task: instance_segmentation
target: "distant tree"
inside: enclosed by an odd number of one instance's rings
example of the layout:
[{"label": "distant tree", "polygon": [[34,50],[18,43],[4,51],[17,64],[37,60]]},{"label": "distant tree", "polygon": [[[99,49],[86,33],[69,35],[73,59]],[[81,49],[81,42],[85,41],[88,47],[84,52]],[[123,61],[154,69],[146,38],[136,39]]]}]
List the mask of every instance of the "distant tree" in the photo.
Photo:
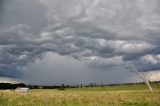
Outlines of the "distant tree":
[{"label": "distant tree", "polygon": [[147,72],[139,72],[136,67],[132,64],[128,64],[126,68],[129,69],[130,72],[134,72],[139,78],[143,80],[143,81],[148,87],[151,93],[152,91],[153,93],[153,90],[150,84],[150,78],[152,74],[153,73]]},{"label": "distant tree", "polygon": [[65,88],[64,84],[62,84],[61,87],[64,88]]},{"label": "distant tree", "polygon": [[58,88],[58,90],[65,90],[65,87],[63,83],[61,86],[61,87]]},{"label": "distant tree", "polygon": [[80,84],[80,88],[83,88],[83,84]]}]

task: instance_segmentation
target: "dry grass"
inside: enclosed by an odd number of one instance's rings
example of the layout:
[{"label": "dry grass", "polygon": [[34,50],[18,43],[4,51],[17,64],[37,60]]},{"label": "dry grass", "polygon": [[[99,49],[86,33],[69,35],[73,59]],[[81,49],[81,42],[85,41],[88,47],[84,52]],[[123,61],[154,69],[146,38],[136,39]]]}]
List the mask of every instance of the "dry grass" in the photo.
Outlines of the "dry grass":
[{"label": "dry grass", "polygon": [[5,91],[0,91],[0,106],[160,106],[160,91],[158,90],[153,93],[151,93],[145,90],[131,91],[126,91],[128,90],[122,91],[86,91],[80,90],[76,91],[72,90],[61,91],[55,90],[31,90],[31,91],[27,93],[23,93],[19,92],[19,93],[13,91],[7,90],[3,90]]}]

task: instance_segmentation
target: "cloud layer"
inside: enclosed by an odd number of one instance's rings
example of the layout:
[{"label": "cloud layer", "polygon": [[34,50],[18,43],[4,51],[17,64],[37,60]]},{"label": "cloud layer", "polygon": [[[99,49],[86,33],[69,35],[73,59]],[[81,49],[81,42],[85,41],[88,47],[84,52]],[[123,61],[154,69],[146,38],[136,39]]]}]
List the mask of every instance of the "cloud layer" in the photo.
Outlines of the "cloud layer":
[{"label": "cloud layer", "polygon": [[0,76],[15,77],[21,77],[24,73],[23,68],[32,61],[34,63],[37,58],[43,58],[43,54],[48,52],[52,52],[57,53],[64,56],[70,56],[76,59],[87,62],[88,66],[92,68],[109,70],[110,68],[122,66],[123,67],[128,63],[132,62],[138,69],[140,71],[152,71],[160,69],[160,29],[160,13],[159,9],[160,4],[159,0],[111,0],[81,0],[77,1],[73,0],[52,0],[35,0],[31,1],[21,0],[16,0],[12,1],[5,1],[1,3],[2,7],[0,14]]}]

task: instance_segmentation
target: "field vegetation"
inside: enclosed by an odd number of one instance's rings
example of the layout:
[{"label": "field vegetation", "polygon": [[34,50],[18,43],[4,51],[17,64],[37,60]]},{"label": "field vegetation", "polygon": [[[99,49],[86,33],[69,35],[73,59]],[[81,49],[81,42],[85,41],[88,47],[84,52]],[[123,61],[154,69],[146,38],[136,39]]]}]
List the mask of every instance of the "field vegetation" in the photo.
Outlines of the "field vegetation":
[{"label": "field vegetation", "polygon": [[73,88],[69,88],[64,90],[50,89],[32,89],[28,92],[16,92],[13,90],[0,90],[0,106],[160,106],[160,84],[158,83],[152,83],[152,88],[153,86],[154,91],[153,93],[149,92],[145,84],[139,84],[119,85],[100,87],[93,87]]}]

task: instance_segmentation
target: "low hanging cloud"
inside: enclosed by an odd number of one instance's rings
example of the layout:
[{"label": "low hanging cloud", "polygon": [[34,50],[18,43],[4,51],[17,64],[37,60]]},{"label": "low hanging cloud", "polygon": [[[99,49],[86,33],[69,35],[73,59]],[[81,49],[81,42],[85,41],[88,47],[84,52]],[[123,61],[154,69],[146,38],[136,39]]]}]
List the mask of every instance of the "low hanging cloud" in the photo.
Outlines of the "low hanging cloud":
[{"label": "low hanging cloud", "polygon": [[41,59],[45,53],[50,52],[58,53],[63,56],[70,56],[80,61],[87,61],[88,66],[95,68],[108,70],[112,67],[122,67],[129,62],[131,62],[141,71],[152,71],[160,69],[160,61],[159,57],[160,53],[160,30],[160,13],[158,8],[160,4],[159,0],[137,0],[133,1],[129,0],[82,0],[77,1],[73,0],[35,0],[31,1],[21,0],[14,0],[12,1],[6,1],[2,2],[3,6],[0,12],[0,76],[15,77],[19,77],[24,74],[23,69],[26,65],[32,62],[34,63],[37,58]]}]

